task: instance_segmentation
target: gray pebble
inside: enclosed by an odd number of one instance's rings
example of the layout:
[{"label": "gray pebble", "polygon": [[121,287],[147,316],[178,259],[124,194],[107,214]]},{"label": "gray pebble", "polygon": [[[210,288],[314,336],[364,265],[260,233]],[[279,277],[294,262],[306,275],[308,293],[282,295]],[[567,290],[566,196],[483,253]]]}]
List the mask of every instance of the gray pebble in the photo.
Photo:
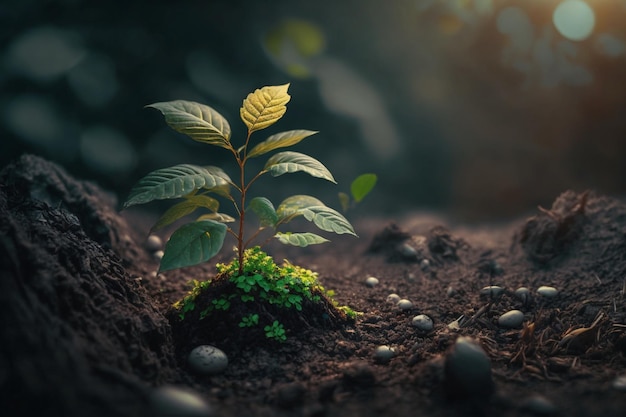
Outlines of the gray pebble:
[{"label": "gray pebble", "polygon": [[542,395],[536,394],[526,399],[521,405],[522,409],[526,410],[532,413],[542,415],[549,415],[557,413],[557,407],[548,399]]},{"label": "gray pebble", "polygon": [[225,370],[228,364],[228,359],[225,353],[216,347],[208,345],[200,345],[192,350],[188,358],[188,362],[191,368],[196,372],[202,374],[215,374],[220,373]]},{"label": "gray pebble", "polygon": [[198,394],[188,389],[184,389],[169,385],[165,385],[155,389],[150,396],[150,405],[154,413],[154,417],[207,417],[213,415],[212,407]]},{"label": "gray pebble", "polygon": [[498,323],[501,327],[508,328],[520,328],[524,319],[524,315],[522,311],[518,310],[511,310],[501,315],[498,319]]},{"label": "gray pebble", "polygon": [[491,363],[489,358],[478,342],[470,337],[460,336],[456,341],[447,354],[445,360],[445,377],[446,387],[450,395],[465,397],[484,396],[492,395],[494,388],[491,367]]},{"label": "gray pebble", "polygon": [[162,241],[160,237],[156,235],[151,235],[147,238],[145,246],[148,250],[152,252],[156,251],[161,250],[163,246]]},{"label": "gray pebble", "polygon": [[558,291],[555,287],[549,286],[540,286],[537,290],[537,294],[545,298],[553,298],[557,296],[558,295]]},{"label": "gray pebble", "polygon": [[447,290],[446,288],[446,293],[448,297],[450,297],[454,296],[457,292],[452,286],[448,286]]},{"label": "gray pebble", "polygon": [[400,309],[405,310],[409,310],[413,308],[413,304],[410,300],[406,299],[402,299],[398,301],[397,305]]},{"label": "gray pebble", "polygon": [[365,285],[371,288],[379,284],[379,280],[375,277],[369,276],[365,281]]},{"label": "gray pebble", "polygon": [[386,301],[389,302],[397,304],[400,300],[401,299],[399,295],[394,293],[387,295]]},{"label": "gray pebble", "polygon": [[410,245],[405,243],[406,244],[403,244],[398,247],[398,251],[404,258],[411,259],[416,259],[418,254],[417,250]]},{"label": "gray pebble", "polygon": [[422,331],[430,331],[433,329],[434,325],[433,320],[428,316],[424,314],[421,314],[414,317],[413,317],[412,321],[412,325]]},{"label": "gray pebble", "polygon": [[374,354],[374,358],[378,361],[384,363],[388,362],[391,359],[395,356],[395,350],[392,348],[386,345],[382,345],[377,347]]},{"label": "gray pebble", "polygon": [[530,295],[530,290],[526,287],[520,287],[515,291],[514,295],[524,303],[527,303],[529,299]]},{"label": "gray pebble", "polygon": [[492,298],[496,298],[502,295],[505,289],[499,286],[493,285],[491,286],[487,286],[481,289],[480,294],[482,296],[490,297]]},{"label": "gray pebble", "polygon": [[622,375],[617,377],[613,380],[612,385],[613,388],[620,391],[626,391],[626,373]]}]

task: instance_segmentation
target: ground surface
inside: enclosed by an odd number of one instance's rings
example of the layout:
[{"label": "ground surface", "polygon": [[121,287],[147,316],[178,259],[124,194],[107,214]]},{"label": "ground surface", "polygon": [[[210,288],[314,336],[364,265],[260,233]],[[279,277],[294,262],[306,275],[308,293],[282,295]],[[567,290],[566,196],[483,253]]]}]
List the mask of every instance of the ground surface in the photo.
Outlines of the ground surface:
[{"label": "ground surface", "polygon": [[[417,213],[395,218],[363,218],[354,220],[360,238],[338,237],[328,244],[302,250],[271,245],[266,248],[277,260],[284,258],[318,272],[325,288],[336,290],[338,301],[363,313],[354,325],[337,330],[311,328],[290,336],[285,344],[264,341],[237,346],[204,328],[198,337],[225,350],[231,362],[225,372],[217,376],[196,376],[188,370],[184,357],[188,342],[175,339],[168,317],[172,303],[187,293],[189,280],[214,276],[213,264],[155,275],[158,262],[145,245],[150,221],[138,209],[119,216],[115,201],[95,185],[73,179],[60,168],[38,158],[27,155],[3,170],[0,191],[1,234],[0,327],[0,404],[11,416],[45,412],[53,416],[151,416],[149,397],[153,387],[170,384],[191,388],[207,399],[216,416],[345,416],[415,415],[432,416],[475,414],[511,416],[536,414],[537,395],[550,402],[559,416],[621,416],[626,408],[626,393],[614,387],[615,378],[626,373],[626,203],[591,193],[566,192],[530,219],[476,228],[454,225],[438,217]],[[482,390],[462,400],[463,392],[451,388],[444,372],[445,358],[458,335],[476,337],[491,360],[495,391]],[[502,329],[497,317],[513,308],[524,312],[525,329]],[[413,315],[425,313],[434,319],[434,331],[422,333],[410,325]],[[379,344],[394,347],[396,356],[387,363],[377,363],[372,353]],[[414,309],[405,312],[386,300],[391,292],[413,301]],[[556,286],[559,296],[545,300],[534,293],[540,285]],[[506,288],[499,298],[480,296],[480,290],[489,284]],[[532,296],[524,302],[512,294],[521,285],[529,288]],[[381,281],[372,289],[363,283],[369,275]],[[407,257],[403,244],[412,246],[416,254]],[[225,249],[217,260],[226,260],[231,254]],[[569,329],[590,328],[565,336]]]}]

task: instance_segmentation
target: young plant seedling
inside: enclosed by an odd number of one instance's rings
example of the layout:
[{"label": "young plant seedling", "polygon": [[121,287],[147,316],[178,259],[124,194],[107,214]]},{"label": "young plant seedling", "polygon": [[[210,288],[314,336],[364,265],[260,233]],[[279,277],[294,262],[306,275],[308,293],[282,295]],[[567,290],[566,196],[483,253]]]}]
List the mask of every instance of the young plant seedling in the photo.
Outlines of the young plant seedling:
[{"label": "young plant seedling", "polygon": [[[199,142],[227,149],[233,156],[238,170],[237,181],[233,181],[220,167],[184,164],[153,171],[140,180],[131,191],[124,208],[157,200],[183,198],[183,201],[173,206],[158,220],[153,229],[164,227],[202,207],[210,212],[182,226],[171,235],[165,247],[159,270],[164,271],[203,263],[215,256],[222,247],[227,232],[236,238],[240,276],[243,270],[243,252],[263,229],[272,228],[275,236],[281,243],[303,247],[329,241],[323,237],[309,232],[302,233],[282,232],[277,230],[297,217],[302,217],[314,224],[323,231],[356,235],[352,226],[345,217],[316,198],[308,195],[296,195],[286,198],[275,208],[271,201],[264,197],[255,197],[248,201],[249,189],[262,175],[269,174],[274,177],[289,173],[304,172],[312,176],[336,183],[330,171],[319,161],[307,155],[291,151],[278,152],[268,159],[263,169],[250,179],[246,178],[246,164],[252,158],[256,158],[278,149],[292,146],[319,132],[307,130],[293,130],[273,134],[251,148],[251,135],[276,123],[286,113],[286,105],[290,98],[288,91],[289,84],[275,86],[266,86],[248,95],[240,109],[240,116],[247,128],[247,135],[241,146],[235,147],[231,141],[231,129],[227,120],[211,107],[194,102],[178,100],[147,105],[161,112],[169,126]],[[234,230],[226,224],[237,220],[219,211],[219,201],[214,197],[223,197],[231,202],[238,218],[238,227]],[[260,229],[249,238],[243,235],[246,217],[250,210],[260,218]],[[231,195],[231,189],[237,190],[238,197]]]},{"label": "young plant seedling", "polygon": [[340,203],[344,212],[355,206],[363,200],[363,198],[369,194],[375,186],[377,182],[377,175],[372,173],[367,173],[360,175],[353,180],[350,187],[350,195],[344,192],[339,192],[338,195]]},{"label": "young plant seedling", "polygon": [[[345,217],[316,198],[308,195],[296,195],[286,198],[275,208],[270,200],[262,196],[249,199],[250,187],[265,174],[277,177],[288,173],[301,172],[335,183],[333,176],[321,162],[307,155],[291,151],[278,152],[268,158],[262,170],[249,178],[246,168],[248,161],[279,149],[292,146],[318,132],[307,130],[293,130],[274,134],[253,146],[251,140],[252,133],[270,127],[284,115],[290,96],[287,91],[290,85],[266,86],[248,95],[240,110],[240,116],[247,128],[247,135],[238,148],[230,141],[231,131],[228,121],[211,107],[193,102],[179,100],[148,105],[162,112],[169,126],[199,142],[226,149],[232,154],[237,169],[236,182],[219,167],[184,164],[153,171],[140,180],[131,191],[124,208],[157,200],[183,198],[180,202],[168,209],[154,225],[153,230],[167,226],[201,208],[208,212],[174,230],[166,245],[158,272],[190,266],[208,261],[221,250],[227,233],[236,239],[236,258],[228,264],[217,264],[218,275],[214,281],[195,282],[190,293],[174,305],[180,320],[191,314],[199,321],[213,314],[219,324],[230,323],[231,328],[260,328],[268,339],[283,341],[287,338],[284,324],[276,318],[284,309],[296,312],[283,318],[284,322],[296,326],[308,321],[304,318],[292,319],[308,308],[317,316],[311,321],[354,320],[356,313],[348,307],[340,307],[320,284],[316,273],[286,262],[280,268],[259,246],[249,247],[263,230],[270,229],[279,242],[300,247],[327,242],[326,238],[310,232],[299,233],[283,232],[278,229],[297,218],[305,218],[323,231],[357,236],[352,226]],[[260,228],[249,237],[244,234],[248,212],[256,213],[260,221]],[[232,202],[236,218],[221,212],[218,197]],[[362,186],[354,196],[356,201],[367,193]],[[228,223],[234,223],[238,226],[234,229]]]}]

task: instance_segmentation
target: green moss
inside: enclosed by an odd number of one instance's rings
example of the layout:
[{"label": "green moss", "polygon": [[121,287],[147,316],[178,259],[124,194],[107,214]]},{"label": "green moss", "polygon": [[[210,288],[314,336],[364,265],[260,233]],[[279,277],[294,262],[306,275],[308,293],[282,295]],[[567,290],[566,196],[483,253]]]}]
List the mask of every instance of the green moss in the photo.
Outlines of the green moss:
[{"label": "green moss", "polygon": [[204,300],[203,309],[197,318],[202,320],[218,312],[226,312],[238,315],[237,322],[239,328],[246,329],[261,326],[267,338],[282,341],[286,340],[286,330],[282,322],[267,311],[287,312],[292,311],[303,314],[304,305],[319,304],[323,301],[339,315],[350,321],[354,321],[358,313],[346,306],[340,306],[333,298],[335,292],[326,290],[319,282],[317,273],[293,264],[285,260],[281,266],[277,265],[273,259],[258,247],[253,247],[244,252],[242,274],[240,274],[238,258],[226,264],[220,263],[216,265],[218,276],[214,281],[193,281],[193,288],[184,298],[174,304],[180,319],[184,319],[186,314],[194,311],[201,295],[215,288],[216,283],[227,283],[219,288],[225,290],[219,294],[212,294],[210,300]]}]

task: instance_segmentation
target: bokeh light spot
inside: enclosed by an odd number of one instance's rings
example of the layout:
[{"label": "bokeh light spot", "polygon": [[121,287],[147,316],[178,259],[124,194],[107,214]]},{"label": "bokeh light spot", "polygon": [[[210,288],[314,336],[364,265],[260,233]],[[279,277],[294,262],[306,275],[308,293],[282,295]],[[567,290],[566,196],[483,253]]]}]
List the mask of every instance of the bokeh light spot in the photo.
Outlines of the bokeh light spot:
[{"label": "bokeh light spot", "polygon": [[575,41],[581,41],[586,39],[592,34],[595,24],[595,14],[592,8],[585,2],[581,0],[565,0],[557,6],[553,14],[553,23],[560,34],[567,39]]}]

